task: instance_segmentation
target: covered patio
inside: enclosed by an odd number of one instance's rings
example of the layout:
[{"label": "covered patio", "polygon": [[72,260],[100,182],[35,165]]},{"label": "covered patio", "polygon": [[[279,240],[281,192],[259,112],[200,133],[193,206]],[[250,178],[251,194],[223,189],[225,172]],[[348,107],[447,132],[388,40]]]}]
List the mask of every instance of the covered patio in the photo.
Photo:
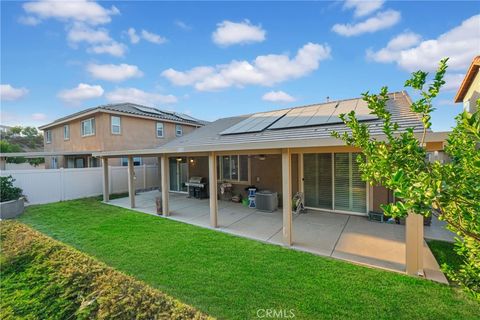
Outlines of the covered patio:
[{"label": "covered patio", "polygon": [[[295,238],[291,248],[315,254],[344,260],[355,263],[397,272],[404,272],[406,267],[405,226],[399,225],[371,222],[365,217],[325,212],[314,210],[308,210],[305,214],[293,215],[292,232]],[[226,201],[218,201],[217,230],[238,236],[244,237],[278,245],[284,245],[282,232],[283,228],[282,210],[278,210],[271,213],[263,212],[245,207],[240,204]],[[192,199],[181,193],[169,193],[169,215],[162,217],[206,228],[212,228],[211,223],[209,199]],[[424,243],[423,257],[425,278],[443,283],[447,282],[428,246]],[[155,200],[161,193],[157,190],[137,194],[135,210],[148,214],[157,215]],[[425,234],[433,236],[447,236],[440,225],[435,223],[430,227],[425,227]],[[109,204],[126,208],[130,208],[130,201],[127,197],[110,200]]]}]

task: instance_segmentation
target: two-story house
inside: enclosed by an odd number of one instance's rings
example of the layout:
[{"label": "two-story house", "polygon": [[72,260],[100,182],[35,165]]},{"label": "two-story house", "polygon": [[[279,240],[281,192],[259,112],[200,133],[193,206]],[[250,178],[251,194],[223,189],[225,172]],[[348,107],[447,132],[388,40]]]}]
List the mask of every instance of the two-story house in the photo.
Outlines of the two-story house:
[{"label": "two-story house", "polygon": [[[46,157],[46,168],[73,168],[94,167],[102,165],[93,157],[91,153],[102,151],[131,150],[159,147],[169,141],[190,132],[203,125],[204,122],[181,113],[166,111],[131,103],[121,103],[98,106],[84,110],[59,119],[40,127],[44,132],[44,151],[55,153],[54,156]],[[156,163],[156,159],[150,158],[134,158],[135,165]],[[127,158],[112,159],[110,165],[127,165]]]}]

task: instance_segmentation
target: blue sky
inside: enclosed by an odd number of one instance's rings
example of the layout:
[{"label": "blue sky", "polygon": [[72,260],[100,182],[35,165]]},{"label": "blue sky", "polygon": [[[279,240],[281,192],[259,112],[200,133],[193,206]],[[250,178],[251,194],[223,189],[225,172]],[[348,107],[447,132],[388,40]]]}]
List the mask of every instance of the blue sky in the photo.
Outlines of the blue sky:
[{"label": "blue sky", "polygon": [[438,99],[433,117],[434,130],[448,130],[454,123],[453,117],[461,110],[461,104],[453,104],[453,96],[473,56],[480,53],[480,6],[474,1],[411,2],[358,1],[310,2],[132,2],[83,1],[71,2],[1,2],[1,44],[2,124],[40,125],[87,107],[126,100],[186,113],[205,120],[284,107],[323,102],[326,98],[339,99],[355,97],[368,90],[375,92],[384,84],[392,90],[401,90],[410,72],[419,69],[433,71],[440,57],[449,56],[451,61],[445,90]]}]

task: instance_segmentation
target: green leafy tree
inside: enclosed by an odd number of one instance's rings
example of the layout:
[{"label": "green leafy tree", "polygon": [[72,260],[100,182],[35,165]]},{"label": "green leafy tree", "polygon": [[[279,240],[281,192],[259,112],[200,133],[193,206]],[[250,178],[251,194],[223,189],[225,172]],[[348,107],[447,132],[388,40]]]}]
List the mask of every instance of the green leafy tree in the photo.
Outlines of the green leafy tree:
[{"label": "green leafy tree", "polygon": [[442,86],[446,82],[443,80],[447,67],[447,59],[442,59],[431,83],[427,85],[428,73],[421,71],[413,72],[411,78],[405,82],[405,87],[410,87],[419,93],[419,98],[411,104],[411,111],[419,115],[423,125],[422,133],[417,135],[412,127],[400,132],[398,124],[392,121],[387,105],[389,99],[387,87],[383,87],[378,95],[367,92],[362,95],[372,113],[384,122],[382,129],[385,139],[379,139],[372,136],[368,125],[359,121],[353,111],[340,117],[352,132],[332,132],[333,136],[343,140],[348,145],[361,148],[365,157],[357,157],[363,179],[373,185],[381,185],[395,192],[396,202],[381,206],[385,214],[397,218],[405,217],[409,214],[418,214],[429,218],[433,213],[441,220],[446,221],[449,229],[457,234],[456,243],[456,251],[464,260],[459,270],[447,270],[450,276],[480,301],[480,129],[479,112],[472,115],[464,113],[457,117],[457,126],[450,135],[445,151],[453,160],[445,164],[429,161],[425,143],[426,136],[431,126],[431,114],[433,110],[433,101],[438,95]]},{"label": "green leafy tree", "polygon": [[[21,152],[32,150],[39,150],[43,149],[43,136],[35,127],[26,127],[16,126],[11,128],[6,132],[2,132],[0,137],[1,139],[0,152],[4,153]],[[45,158],[33,158],[16,157],[12,158],[7,158],[7,163],[23,163],[27,162],[32,165],[35,166],[45,162]]]},{"label": "green leafy tree", "polygon": [[[19,145],[12,144],[5,140],[0,140],[0,153],[7,153],[22,152],[22,150]],[[23,163],[27,160],[26,159],[22,157],[10,157],[6,159],[8,163]]]}]

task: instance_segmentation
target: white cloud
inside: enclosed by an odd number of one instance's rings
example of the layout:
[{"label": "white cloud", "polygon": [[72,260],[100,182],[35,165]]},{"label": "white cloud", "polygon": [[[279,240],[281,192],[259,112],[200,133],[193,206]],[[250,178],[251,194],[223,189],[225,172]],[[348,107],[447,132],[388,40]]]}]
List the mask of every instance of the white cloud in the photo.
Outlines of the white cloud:
[{"label": "white cloud", "polygon": [[266,31],[262,29],[260,25],[258,26],[253,25],[247,20],[238,23],[225,20],[217,25],[217,29],[212,34],[212,39],[215,44],[222,46],[229,46],[235,44],[244,44],[257,42],[261,42],[265,40]]},{"label": "white cloud", "polygon": [[51,18],[63,21],[74,21],[87,23],[91,25],[95,25],[109,23],[112,15],[119,14],[119,10],[114,6],[109,9],[105,8],[94,1],[82,0],[69,1],[47,0],[42,0],[35,2],[28,2],[23,4],[24,9],[32,18],[32,16],[38,19],[46,19]]},{"label": "white cloud", "polygon": [[438,65],[439,60],[445,57],[449,57],[448,65],[450,70],[465,70],[471,62],[472,57],[478,55],[480,44],[480,15],[475,15],[465,20],[458,26],[442,34],[436,39],[425,40],[405,48],[399,47],[393,48],[387,44],[387,47],[375,52],[371,50],[367,51],[367,56],[378,62],[392,62],[396,63],[403,69],[411,72],[420,69],[428,71],[434,71]]},{"label": "white cloud", "polygon": [[140,41],[140,37],[137,34],[135,29],[133,28],[129,28],[127,32],[128,35],[131,43],[134,44],[138,43]]},{"label": "white cloud", "polygon": [[149,106],[160,104],[175,104],[178,100],[175,96],[171,95],[162,95],[162,94],[146,92],[142,90],[135,88],[118,88],[113,91],[107,93],[106,98],[111,102],[129,102],[141,104]]},{"label": "white cloud", "polygon": [[32,120],[37,121],[43,121],[47,119],[47,115],[43,113],[33,113],[31,116]]},{"label": "white cloud", "polygon": [[166,42],[166,38],[154,33],[146,31],[147,30],[142,30],[141,33],[141,35],[143,39],[152,43],[159,44]]},{"label": "white cloud", "polygon": [[1,84],[0,87],[0,96],[2,101],[14,101],[23,98],[27,93],[28,95],[28,89],[24,88],[16,88],[12,86],[9,84]]},{"label": "white cloud", "polygon": [[382,7],[384,3],[384,0],[346,0],[344,4],[344,8],[347,9],[354,9],[354,16],[357,17],[362,17],[367,15],[376,11]]},{"label": "white cloud", "polygon": [[182,86],[191,85],[211,75],[215,72],[215,67],[201,66],[200,67],[196,67],[188,71],[183,72],[175,70],[171,68],[166,70],[162,72],[162,76],[163,76],[176,85]]},{"label": "white cloud", "polygon": [[405,32],[395,37],[388,42],[386,47],[376,52],[372,51],[371,49],[367,49],[367,58],[379,62],[392,62],[399,59],[401,51],[412,47],[418,44],[421,40],[421,36],[415,33],[411,32]]},{"label": "white cloud", "polygon": [[143,73],[138,67],[134,65],[122,64],[117,65],[111,64],[106,64],[102,65],[96,64],[91,64],[87,66],[87,71],[95,78],[108,81],[117,82],[123,81],[133,77],[142,77]]},{"label": "white cloud", "polygon": [[262,100],[272,102],[292,102],[296,99],[283,91],[271,91],[266,93],[262,96]]},{"label": "white cloud", "polygon": [[74,43],[85,42],[90,44],[111,42],[112,40],[109,34],[108,30],[104,29],[105,28],[94,29],[82,23],[76,23],[69,29],[67,34],[67,38],[70,43]]},{"label": "white cloud", "polygon": [[166,38],[154,33],[148,31],[143,29],[140,33],[139,35],[134,28],[129,28],[126,32],[129,37],[131,44],[135,44],[139,43],[140,39],[143,39],[149,42],[157,44],[161,44],[166,42],[167,40]]},{"label": "white cloud", "polygon": [[301,77],[306,75],[317,69],[320,61],[330,58],[331,49],[327,44],[323,45],[311,43],[308,43],[298,50],[297,55],[291,60],[287,54],[277,55],[274,54],[259,56],[252,62],[234,60],[227,64],[217,65],[213,67],[207,66],[196,67],[187,71],[177,71],[173,69],[166,70],[161,74],[175,85],[193,85],[198,91],[214,91],[233,86],[242,87],[246,85],[257,85],[270,86],[284,81]]},{"label": "white cloud", "polygon": [[340,35],[349,37],[352,36],[356,36],[365,33],[372,33],[384,29],[391,27],[399,22],[401,18],[400,12],[393,10],[388,10],[386,11],[378,12],[375,16],[371,17],[364,21],[353,24],[336,24],[332,27],[332,31],[333,31]]},{"label": "white cloud", "polygon": [[454,91],[458,90],[465,76],[464,74],[458,73],[447,73],[444,78],[445,84],[442,88],[443,90],[448,91]]},{"label": "white cloud", "polygon": [[80,83],[77,87],[61,91],[58,95],[58,97],[68,104],[78,105],[85,100],[102,97],[104,90],[100,85],[91,85],[83,83]]},{"label": "white cloud", "polygon": [[192,29],[192,27],[183,21],[179,20],[177,20],[174,22],[176,26],[186,31],[188,31]]},{"label": "white cloud", "polygon": [[117,42],[110,37],[108,30],[101,28],[94,29],[83,23],[74,23],[73,26],[68,29],[67,38],[70,44],[74,47],[76,47],[78,43],[84,42],[91,45],[86,51],[90,53],[101,54],[109,54],[116,57],[123,57],[127,49],[125,45]]},{"label": "white cloud", "polygon": [[31,16],[21,16],[18,18],[18,22],[25,25],[31,26],[35,26],[41,23],[41,20],[35,17]]},{"label": "white cloud", "polygon": [[114,41],[113,42],[105,44],[96,45],[91,47],[87,50],[89,53],[102,54],[109,54],[116,57],[123,57],[127,49],[125,45]]}]

